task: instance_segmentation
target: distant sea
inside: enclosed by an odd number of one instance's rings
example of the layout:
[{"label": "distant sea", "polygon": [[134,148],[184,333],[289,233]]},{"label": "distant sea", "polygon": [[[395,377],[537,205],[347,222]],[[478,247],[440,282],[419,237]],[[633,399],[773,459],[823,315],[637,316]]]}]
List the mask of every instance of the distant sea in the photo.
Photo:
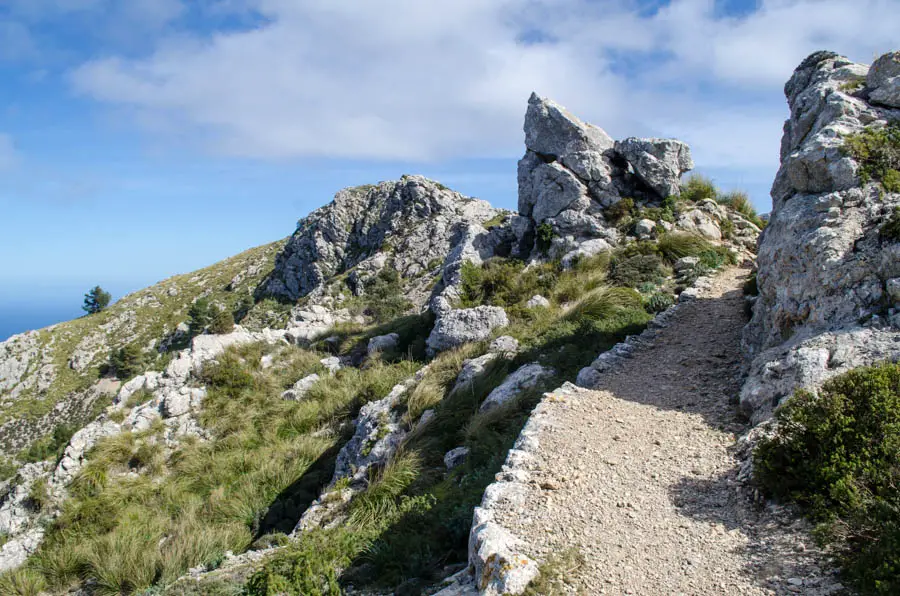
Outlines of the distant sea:
[{"label": "distant sea", "polygon": [[79,305],[74,307],[70,304],[27,304],[4,302],[0,302],[0,341],[4,341],[13,335],[34,329],[39,329],[57,323],[76,318],[84,314]]}]

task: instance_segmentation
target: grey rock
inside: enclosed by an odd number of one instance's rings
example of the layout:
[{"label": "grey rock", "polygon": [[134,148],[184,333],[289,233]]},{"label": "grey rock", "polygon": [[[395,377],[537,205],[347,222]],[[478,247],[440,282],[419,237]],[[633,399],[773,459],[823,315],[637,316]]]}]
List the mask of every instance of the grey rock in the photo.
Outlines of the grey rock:
[{"label": "grey rock", "polygon": [[699,265],[700,261],[699,257],[687,256],[689,257],[683,257],[679,259],[674,263],[673,267],[676,273],[683,273],[695,269]]},{"label": "grey rock", "polygon": [[540,164],[531,172],[532,180],[531,185],[534,204],[532,215],[533,219],[538,223],[558,215],[563,211],[571,209],[577,211],[585,210],[590,204],[586,186],[570,171],[557,162],[546,164]]},{"label": "grey rock", "polygon": [[411,278],[428,272],[428,265],[435,259],[443,260],[450,250],[461,226],[483,222],[503,212],[493,208],[486,202],[465,197],[421,176],[407,176],[398,181],[384,182],[377,185],[344,189],[336,194],[332,203],[313,212],[299,223],[297,230],[277,258],[275,269],[262,288],[261,292],[293,299],[321,290],[325,281],[372,258],[381,258],[378,253],[389,252],[390,266],[404,278]]},{"label": "grey rock", "polygon": [[446,453],[443,460],[447,470],[451,470],[463,464],[466,460],[469,454],[469,448],[465,447],[458,447]]},{"label": "grey rock", "polygon": [[685,143],[672,139],[638,138],[629,138],[615,143],[615,150],[631,164],[640,179],[662,198],[680,194],[680,179],[682,174],[694,168],[689,148]]},{"label": "grey rock", "polygon": [[527,301],[526,306],[528,308],[550,308],[550,301],[546,298],[540,295],[536,295]]},{"label": "grey rock", "polygon": [[900,278],[893,278],[887,280],[885,285],[887,292],[894,304],[900,303]]},{"label": "grey rock", "polygon": [[609,251],[612,247],[608,241],[600,238],[593,239],[578,243],[577,248],[567,253],[561,260],[561,264],[564,269],[571,269],[580,259],[592,257],[601,253]]},{"label": "grey rock", "polygon": [[484,412],[498,407],[510,401],[524,391],[534,387],[544,380],[556,373],[552,370],[535,363],[524,365],[512,373],[497,387],[487,396],[480,407],[480,411]]},{"label": "grey rock", "polygon": [[492,353],[507,354],[514,354],[518,352],[519,348],[519,341],[511,336],[504,335],[496,338],[489,345],[488,351]]},{"label": "grey rock", "polygon": [[869,101],[840,91],[843,84],[868,74],[868,88],[886,86],[896,75],[896,53],[879,59],[876,72],[830,52],[818,52],[804,60],[784,87],[791,111],[782,140],[782,163],[772,189],[773,209],[759,242],[757,283],[759,290],[751,321],[744,331],[742,343],[748,364],[748,377],[739,397],[742,407],[755,423],[767,419],[775,406],[801,387],[814,390],[834,374],[881,360],[896,360],[900,352],[900,333],[878,317],[885,299],[897,293],[894,280],[900,276],[900,245],[879,238],[879,228],[900,201],[900,195],[882,192],[873,184],[862,186],[856,176],[857,164],[842,151],[843,135],[863,130],[867,126],[883,126],[895,116],[870,95]]},{"label": "grey rock", "polygon": [[297,381],[292,387],[292,388],[282,393],[282,398],[288,400],[299,401],[306,397],[311,388],[320,380],[320,375],[313,373]]},{"label": "grey rock", "polygon": [[428,349],[435,353],[450,349],[471,342],[487,339],[494,329],[505,327],[509,324],[507,316],[503,308],[490,306],[480,306],[475,308],[463,309],[454,309],[439,316],[433,329],[427,340]]},{"label": "grey rock", "polygon": [[894,108],[900,108],[900,50],[882,55],[871,66],[868,73],[866,84],[869,90],[869,98],[871,102]]},{"label": "grey rock", "polygon": [[642,237],[651,235],[656,228],[656,222],[648,219],[642,219],[635,223],[634,229],[634,233]]},{"label": "grey rock", "polygon": [[370,356],[376,353],[391,351],[397,347],[399,343],[400,337],[397,333],[392,333],[385,335],[372,337],[369,341],[367,347],[367,352]]},{"label": "grey rock", "polygon": [[551,100],[542,98],[533,92],[528,101],[524,127],[526,147],[533,152],[559,158],[574,153],[608,150],[612,148],[614,143],[611,137],[598,127],[582,122],[563,107]]},{"label": "grey rock", "polygon": [[455,383],[453,391],[460,391],[470,387],[474,381],[481,377],[485,372],[490,364],[496,360],[500,356],[499,352],[493,351],[475,358],[465,360]]},{"label": "grey rock", "polygon": [[703,237],[710,240],[719,241],[722,239],[721,230],[715,218],[700,209],[691,209],[681,214],[676,221],[676,227],[686,231]]},{"label": "grey rock", "polygon": [[342,368],[342,364],[340,358],[336,356],[332,356],[321,359],[320,362],[329,372],[333,374]]}]

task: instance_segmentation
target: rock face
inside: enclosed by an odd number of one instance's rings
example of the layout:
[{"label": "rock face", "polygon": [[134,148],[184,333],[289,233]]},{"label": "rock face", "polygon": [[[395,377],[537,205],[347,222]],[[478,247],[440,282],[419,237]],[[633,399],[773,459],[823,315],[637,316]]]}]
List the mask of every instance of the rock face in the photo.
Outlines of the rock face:
[{"label": "rock face", "polygon": [[[784,88],[792,114],[785,124],[781,150],[781,166],[772,189],[773,211],[759,243],[758,272],[759,296],[742,342],[749,360],[749,376],[740,396],[742,407],[757,422],[770,416],[772,409],[799,387],[815,388],[828,378],[852,368],[900,356],[900,338],[891,281],[900,276],[900,243],[880,236],[879,229],[900,202],[900,195],[888,193],[876,182],[862,185],[857,175],[859,165],[843,151],[843,135],[860,131],[869,126],[881,126],[900,118],[900,113],[881,107],[892,105],[897,74],[898,53],[884,55],[870,69],[831,52],[817,52],[802,62]],[[867,83],[860,91],[850,91],[860,79]]]},{"label": "rock face", "polygon": [[402,180],[345,189],[336,194],[332,203],[315,211],[299,222],[298,229],[277,258],[275,269],[260,290],[264,293],[295,300],[321,289],[324,282],[335,275],[357,268],[348,280],[355,294],[364,292],[364,281],[389,266],[404,278],[415,277],[430,270],[432,261],[444,261],[465,225],[478,224],[502,213],[485,202],[465,197],[421,176],[406,176]]},{"label": "rock face", "polygon": [[694,167],[688,146],[677,140],[631,138],[616,142],[600,128],[583,122],[554,101],[531,94],[524,124],[526,153],[518,164],[519,214],[529,219],[515,234],[522,244],[534,235],[535,226],[548,224],[554,235],[551,256],[562,256],[591,239],[602,239],[610,244],[616,244],[618,232],[607,223],[603,212],[624,197],[655,204],[669,196],[679,194],[679,181],[682,174]]}]

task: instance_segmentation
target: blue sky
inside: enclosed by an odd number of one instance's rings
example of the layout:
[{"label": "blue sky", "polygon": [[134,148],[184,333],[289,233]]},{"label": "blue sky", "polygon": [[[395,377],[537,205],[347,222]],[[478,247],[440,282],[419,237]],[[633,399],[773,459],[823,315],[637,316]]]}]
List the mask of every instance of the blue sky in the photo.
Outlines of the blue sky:
[{"label": "blue sky", "polygon": [[639,0],[457,0],[452,2],[328,0],[0,0],[0,335],[78,315],[83,291],[98,282],[117,296],[292,233],[297,218],[328,201],[342,187],[421,173],[502,207],[515,207],[515,162],[523,151],[521,125],[530,91],[553,98],[615,136],[675,136],[691,143],[698,170],[713,176],[725,188],[746,188],[761,211],[769,210],[768,189],[777,166],[779,137],[786,110],[781,88],[796,64],[812,50],[828,48],[863,62],[894,48],[900,0],[643,1]]}]

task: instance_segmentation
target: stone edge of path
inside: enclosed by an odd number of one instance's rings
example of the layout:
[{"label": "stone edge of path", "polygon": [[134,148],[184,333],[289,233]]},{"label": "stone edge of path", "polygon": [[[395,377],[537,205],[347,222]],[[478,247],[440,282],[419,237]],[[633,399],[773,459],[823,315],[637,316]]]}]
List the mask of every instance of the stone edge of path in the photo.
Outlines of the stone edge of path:
[{"label": "stone edge of path", "polygon": [[670,325],[671,320],[684,304],[698,298],[712,287],[712,277],[701,277],[680,295],[677,303],[656,315],[642,333],[627,338],[599,355],[592,364],[578,372],[577,385],[569,382],[546,394],[533,410],[496,478],[485,490],[481,505],[475,508],[469,540],[469,568],[466,573],[475,575],[467,578],[456,577],[456,581],[466,581],[475,585],[465,592],[446,590],[438,593],[448,596],[452,594],[473,593],[495,596],[523,593],[529,584],[539,573],[539,564],[521,552],[524,541],[495,520],[495,511],[501,500],[514,505],[523,499],[525,486],[532,480],[528,467],[539,447],[538,437],[543,429],[553,425],[550,403],[574,399],[580,391],[597,386],[600,376],[617,368],[639,348],[650,345],[664,329]]}]

